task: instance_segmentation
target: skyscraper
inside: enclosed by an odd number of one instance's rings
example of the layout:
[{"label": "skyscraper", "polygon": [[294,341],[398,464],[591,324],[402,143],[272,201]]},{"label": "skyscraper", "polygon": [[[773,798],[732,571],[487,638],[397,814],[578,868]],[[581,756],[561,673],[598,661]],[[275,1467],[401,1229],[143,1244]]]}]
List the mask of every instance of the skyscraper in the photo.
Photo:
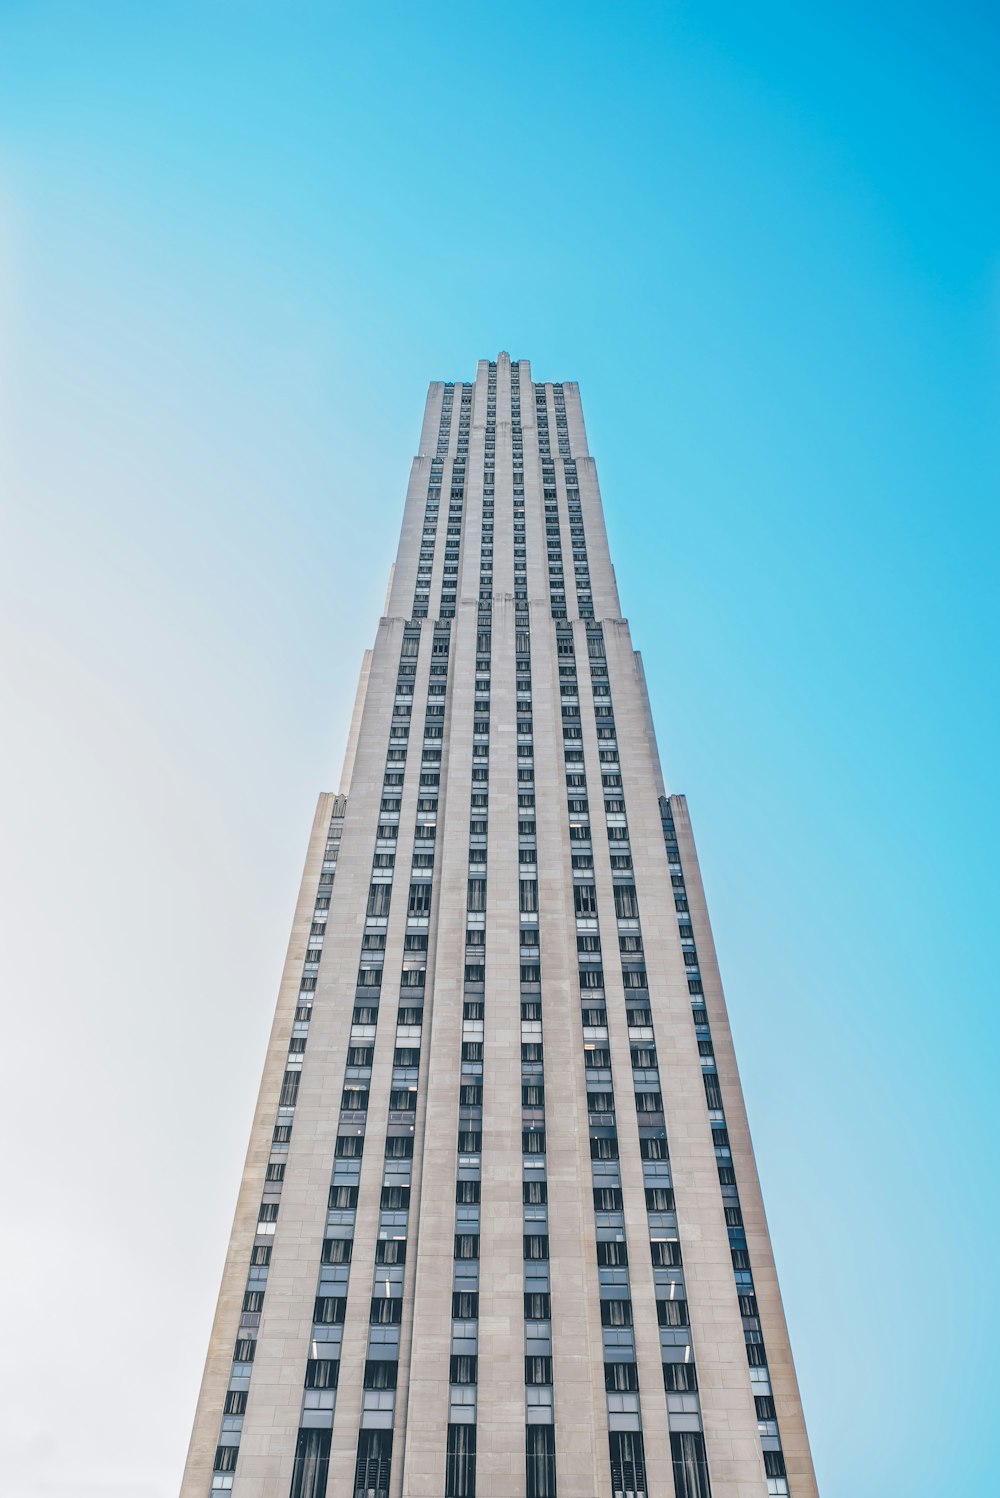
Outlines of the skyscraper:
[{"label": "skyscraper", "polygon": [[431,384],[384,616],[363,665],[340,792],[320,796],[274,1021],[181,1495],[237,1498],[756,1498],[817,1493],[694,843],[684,797],[665,793],[640,661],[621,612],[576,384],[533,384],[527,362],[480,362],[474,383]]}]

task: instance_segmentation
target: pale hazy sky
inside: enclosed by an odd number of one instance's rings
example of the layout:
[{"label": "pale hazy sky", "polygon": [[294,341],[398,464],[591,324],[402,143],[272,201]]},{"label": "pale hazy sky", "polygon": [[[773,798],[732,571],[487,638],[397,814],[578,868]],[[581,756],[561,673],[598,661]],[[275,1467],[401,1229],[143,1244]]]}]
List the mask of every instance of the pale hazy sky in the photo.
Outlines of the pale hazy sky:
[{"label": "pale hazy sky", "polygon": [[37,0],[0,4],[0,533],[3,989],[6,1012],[0,1082],[8,1142],[0,1294],[0,1486],[6,1498],[174,1498],[182,1465],[315,794],[336,785],[361,657],[377,626],[428,379],[468,377],[504,347],[544,378],[580,380],[624,606],[643,652],[669,785],[688,794],[709,891],[823,1498],[980,1498],[995,1486],[996,642],[998,224],[997,15],[979,4],[691,4],[348,7],[297,0]]}]

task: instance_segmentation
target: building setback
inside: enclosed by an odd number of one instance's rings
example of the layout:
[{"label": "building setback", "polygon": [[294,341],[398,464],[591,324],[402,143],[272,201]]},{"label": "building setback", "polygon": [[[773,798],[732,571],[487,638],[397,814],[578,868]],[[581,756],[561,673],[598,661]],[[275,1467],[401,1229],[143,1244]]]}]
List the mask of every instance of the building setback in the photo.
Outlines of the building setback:
[{"label": "building setback", "polygon": [[606,1498],[759,1498],[817,1492],[687,805],[665,792],[640,660],[621,612],[577,385],[533,383],[527,361],[480,361],[474,383],[431,384],[384,617],[363,666],[340,793],[319,797],[182,1485],[182,1498]]}]

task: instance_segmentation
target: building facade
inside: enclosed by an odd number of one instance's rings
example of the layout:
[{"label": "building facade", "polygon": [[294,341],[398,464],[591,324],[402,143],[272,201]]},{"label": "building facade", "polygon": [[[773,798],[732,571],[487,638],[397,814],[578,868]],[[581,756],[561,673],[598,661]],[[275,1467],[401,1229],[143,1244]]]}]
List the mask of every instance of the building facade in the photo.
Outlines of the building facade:
[{"label": "building facade", "polygon": [[431,384],[385,612],[362,672],[340,793],[319,797],[187,1461],[181,1498],[639,1498],[814,1498],[817,1492],[686,801],[664,788],[641,665],[622,617],[577,385],[533,383],[528,364],[502,354],[467,384]]}]

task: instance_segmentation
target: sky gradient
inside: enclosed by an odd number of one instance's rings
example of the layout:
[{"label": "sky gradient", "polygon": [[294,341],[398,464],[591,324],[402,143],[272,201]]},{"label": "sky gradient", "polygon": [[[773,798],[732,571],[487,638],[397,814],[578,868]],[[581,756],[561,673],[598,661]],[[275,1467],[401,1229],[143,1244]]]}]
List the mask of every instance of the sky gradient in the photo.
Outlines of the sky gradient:
[{"label": "sky gradient", "polygon": [[0,5],[0,599],[3,661],[2,961],[6,1014],[0,1085],[8,1141],[0,1351],[0,1441],[7,1498],[173,1498],[179,1482],[315,795],[336,787],[360,662],[381,610],[428,379],[466,379],[501,348],[530,359],[537,378],[579,380],[623,603],[646,666],[666,780],[692,807],[822,1498],[980,1498],[996,1488],[997,679],[996,580],[1000,293],[998,15],[981,4],[510,4],[488,10],[224,0],[160,4],[8,0]]}]

